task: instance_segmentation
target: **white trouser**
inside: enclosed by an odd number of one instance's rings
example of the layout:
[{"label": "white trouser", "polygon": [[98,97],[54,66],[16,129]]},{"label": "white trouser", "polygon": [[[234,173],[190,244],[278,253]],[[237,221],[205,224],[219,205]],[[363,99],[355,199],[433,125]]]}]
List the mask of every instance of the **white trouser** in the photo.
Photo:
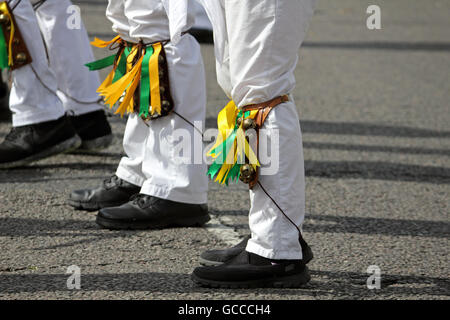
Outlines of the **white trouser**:
[{"label": "white trouser", "polygon": [[[218,80],[225,93],[234,100],[239,107],[251,104],[265,102],[278,96],[291,93],[295,85],[294,70],[297,64],[299,47],[304,38],[309,20],[313,12],[313,0],[280,0],[276,1],[260,0],[247,1],[237,0],[208,0],[204,2],[208,11],[225,20],[218,29],[221,20],[213,19],[214,31],[224,30],[223,34],[215,35],[216,46],[223,49],[223,59],[218,58],[217,65]],[[262,164],[261,174],[259,178],[260,183],[282,210],[300,228],[304,220],[305,202],[305,194],[304,167],[301,130],[295,105],[292,96],[290,101],[279,105],[272,110],[262,128],[269,138],[269,143],[260,145],[259,153],[265,155],[271,139],[276,139],[278,131],[279,141],[274,141],[279,150],[271,150],[279,153],[279,170],[274,174],[264,176],[263,172],[267,165]],[[248,243],[246,250],[264,257],[274,259],[300,259],[302,255],[298,231],[283,215],[276,205],[266,194],[259,184],[250,191],[251,207],[249,214],[249,223],[252,236]]]},{"label": "white trouser", "polygon": [[[171,92],[175,105],[174,109],[179,115],[173,113],[167,116],[150,121],[146,124],[141,118],[134,114],[130,115],[126,126],[123,144],[125,152],[127,156],[122,158],[116,173],[119,178],[141,187],[141,193],[179,202],[200,204],[207,202],[207,180],[205,164],[194,164],[194,149],[192,148],[190,154],[179,154],[177,147],[183,138],[191,137],[192,147],[194,137],[201,141],[199,134],[189,122],[193,124],[197,121],[204,122],[205,117],[206,99],[204,69],[199,45],[192,36],[185,34],[175,46],[169,42],[164,46],[167,57]],[[121,35],[124,39],[135,43],[142,39],[145,43],[169,39],[170,35],[167,15],[160,0],[109,0],[107,16],[113,23],[113,30]],[[182,162],[182,157],[188,158],[186,162]],[[190,27],[191,23],[186,26],[186,30]],[[199,130],[204,129],[199,126]],[[180,115],[187,120],[182,119]]]},{"label": "white trouser", "polygon": [[[13,113],[13,126],[21,126],[54,120],[62,116],[65,111],[71,111],[76,115],[82,114],[101,109],[96,91],[100,83],[98,73],[88,71],[84,64],[94,60],[86,30],[81,22],[80,28],[68,29],[67,22],[70,16],[66,10],[73,4],[68,0],[48,0],[35,12],[31,6],[39,0],[22,0],[14,10],[14,15],[33,60],[32,64],[13,71],[12,76],[13,82],[10,97],[10,108]],[[19,0],[14,0],[9,6],[13,7]],[[47,48],[47,53],[44,44],[43,37]]]}]

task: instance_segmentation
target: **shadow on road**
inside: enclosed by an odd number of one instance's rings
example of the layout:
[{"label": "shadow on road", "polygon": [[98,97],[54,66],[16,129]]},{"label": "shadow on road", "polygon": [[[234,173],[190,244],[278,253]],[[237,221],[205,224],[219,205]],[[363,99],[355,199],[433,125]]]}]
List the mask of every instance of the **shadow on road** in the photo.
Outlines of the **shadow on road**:
[{"label": "shadow on road", "polygon": [[[424,294],[438,296],[450,294],[449,279],[421,276],[382,274],[382,289],[369,291],[366,286],[367,275],[363,273],[313,270],[311,283],[300,289],[257,289],[258,294],[279,294],[293,296],[326,296],[338,298],[354,298],[361,297],[372,298],[404,295],[419,296]],[[177,293],[192,293],[229,292],[233,294],[255,292],[255,290],[214,290],[197,287],[192,283],[188,274],[151,272],[134,273],[102,274],[82,274],[82,291],[138,292]],[[94,221],[28,219],[14,218],[0,218],[0,237],[15,237],[70,236],[75,240],[54,246],[34,249],[39,250],[54,249],[76,245],[93,243],[102,240],[129,236],[133,231],[122,231],[100,232]],[[450,223],[427,221],[345,217],[339,217],[323,215],[312,215],[309,219],[324,222],[330,222],[330,225],[306,224],[304,230],[308,232],[344,232],[369,234],[412,235],[439,237],[449,237]],[[17,269],[3,268],[0,272],[0,294],[35,292],[61,292],[66,291],[67,274],[17,274],[18,271],[30,272],[27,267]],[[100,270],[106,265],[99,263],[96,267]],[[46,266],[45,269],[56,269],[60,268]],[[128,261],[118,261],[117,264]]]},{"label": "shadow on road", "polygon": [[[422,276],[394,275],[385,274],[381,277],[381,290],[368,290],[366,284],[367,274],[348,272],[311,271],[312,281],[303,288],[296,289],[211,289],[198,287],[190,279],[190,274],[150,272],[138,273],[94,274],[81,274],[81,291],[137,292],[176,293],[219,293],[242,294],[256,292],[261,295],[266,294],[289,296],[321,296],[325,295],[338,298],[376,297],[405,295],[418,296],[426,294],[437,296],[450,294],[449,283],[447,279]],[[12,274],[2,273],[0,277],[0,293],[51,292],[70,292],[66,286],[69,275],[61,274]],[[83,266],[79,267],[83,270]]]},{"label": "shadow on road", "polygon": [[[405,181],[423,182],[441,184],[450,184],[450,168],[433,166],[425,166],[386,162],[346,161],[335,162],[329,161],[305,161],[306,176],[310,177],[360,179],[377,179],[382,180]],[[88,177],[59,176],[57,169],[70,169],[76,171],[100,171],[105,172],[105,176],[115,171],[117,167],[117,163],[94,163],[71,162],[67,163],[43,164],[35,164],[31,166],[0,171],[0,183],[11,183],[13,182],[30,183],[60,180],[89,179],[94,177]],[[97,174],[94,178],[98,178]]]},{"label": "shadow on road", "polygon": [[381,145],[364,145],[348,144],[332,143],[310,142],[307,141],[303,143],[304,148],[323,150],[355,151],[362,152],[386,152],[390,153],[411,154],[435,155],[450,156],[450,149],[432,149],[428,148],[408,147],[385,146]]},{"label": "shadow on road", "polygon": [[[368,235],[373,235],[377,234],[381,235],[398,236],[413,236],[443,238],[450,238],[450,222],[444,221],[408,220],[365,217],[355,217],[311,214],[307,214],[308,219],[303,228],[305,232],[334,233],[354,233]],[[213,215],[231,215],[248,216],[248,211],[215,211]],[[236,229],[248,229],[248,224],[233,224],[232,227]]]},{"label": "shadow on road", "polygon": [[[87,180],[97,180],[101,181],[106,177],[114,173],[120,158],[118,158],[117,163],[97,163],[75,162],[64,163],[44,164],[35,164],[25,167],[4,170],[0,170],[0,184],[5,183],[35,183],[56,181]],[[75,171],[72,173],[58,171],[58,169],[69,169]],[[87,175],[74,175],[76,171],[86,172]],[[92,175],[88,175],[91,171]],[[101,173],[105,173],[102,176]]]},{"label": "shadow on road", "polygon": [[[395,137],[412,138],[446,138],[450,137],[450,131],[445,131],[399,126],[391,126],[371,123],[351,122],[332,122],[309,120],[302,120],[300,122],[303,133],[326,134],[336,134],[370,136]],[[206,128],[217,128],[217,120],[209,116],[206,120]]]},{"label": "shadow on road", "polygon": [[0,219],[0,237],[70,237],[71,240],[66,242],[55,245],[35,248],[33,250],[45,250],[62,248],[74,246],[82,244],[88,244],[97,242],[101,240],[126,237],[136,232],[130,231],[123,231],[119,230],[103,232],[93,219],[89,221],[69,219],[59,220],[41,219],[19,218],[10,218],[4,217]]},{"label": "shadow on road", "polygon": [[336,162],[328,161],[305,161],[305,165],[306,177],[342,178],[373,179],[401,181],[430,182],[428,183],[446,184],[450,183],[450,168],[433,166],[412,165],[399,163],[383,162],[349,161],[340,161]]}]

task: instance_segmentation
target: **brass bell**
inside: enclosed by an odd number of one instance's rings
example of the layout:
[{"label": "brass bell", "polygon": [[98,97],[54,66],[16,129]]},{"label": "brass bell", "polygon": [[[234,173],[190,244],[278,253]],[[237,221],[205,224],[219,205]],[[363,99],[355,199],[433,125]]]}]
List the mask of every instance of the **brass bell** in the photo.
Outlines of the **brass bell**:
[{"label": "brass bell", "polygon": [[240,117],[238,118],[237,118],[236,122],[238,127],[240,127],[243,119],[244,118]]},{"label": "brass bell", "polygon": [[163,63],[165,62],[164,56],[160,55],[158,57],[158,62],[162,64]]},{"label": "brass bell", "polygon": [[256,173],[255,169],[249,164],[245,164],[241,166],[240,170],[240,174],[239,178],[242,182],[246,183],[250,183],[255,177]]},{"label": "brass bell", "polygon": [[10,22],[10,18],[6,15],[3,13],[1,13],[0,16],[0,24],[4,25],[9,23]]},{"label": "brass bell", "polygon": [[164,74],[164,70],[161,68],[159,68],[159,77],[162,78],[163,78]]},{"label": "brass bell", "polygon": [[160,94],[164,95],[164,94],[166,90],[167,89],[163,86],[161,86],[160,89]]},{"label": "brass bell", "polygon": [[171,107],[171,105],[169,101],[165,100],[163,100],[161,106],[162,104],[162,110],[166,112],[170,111]]},{"label": "brass bell", "polygon": [[255,129],[256,129],[256,122],[252,119],[248,118],[243,120],[243,124],[242,125],[244,130]]},{"label": "brass bell", "polygon": [[21,52],[16,55],[16,62],[20,64],[22,64],[26,62],[27,61],[27,57],[25,53]]}]

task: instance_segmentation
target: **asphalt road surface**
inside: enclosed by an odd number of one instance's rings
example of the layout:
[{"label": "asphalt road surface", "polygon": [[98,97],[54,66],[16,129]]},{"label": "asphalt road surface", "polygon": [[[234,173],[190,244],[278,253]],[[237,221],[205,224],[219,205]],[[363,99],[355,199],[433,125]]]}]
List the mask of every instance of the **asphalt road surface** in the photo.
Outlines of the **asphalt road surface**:
[{"label": "asphalt road surface", "polygon": [[[70,190],[99,184],[103,179],[114,172],[122,153],[121,141],[126,121],[115,116],[109,118],[113,126],[115,141],[109,149],[90,155],[61,155],[18,169],[0,171],[0,299],[347,299],[450,299],[449,265],[450,103],[450,2],[445,0],[400,0],[396,1],[320,0],[307,38],[302,49],[296,73],[298,84],[294,92],[301,120],[307,175],[305,237],[316,255],[310,266],[313,280],[302,289],[223,290],[197,288],[189,278],[202,250],[226,246],[248,233],[248,194],[246,186],[240,184],[227,188],[210,183],[209,205],[213,220],[206,228],[188,228],[151,231],[109,231],[96,227],[94,213],[74,210],[65,203]],[[212,44],[201,46],[206,68],[208,92],[207,127],[214,127],[217,114],[227,101],[216,81]],[[107,0],[78,0],[89,34],[107,39],[113,36],[109,22],[103,17]],[[366,26],[366,9],[372,3],[381,7],[382,30],[368,30]],[[81,290],[69,290],[66,285],[69,274],[65,273],[72,264],[81,269]],[[367,288],[368,267],[376,265],[381,270],[381,288],[372,290]],[[3,121],[0,125],[0,139],[9,131],[10,124]],[[95,49],[97,58],[106,56],[106,51]]]}]

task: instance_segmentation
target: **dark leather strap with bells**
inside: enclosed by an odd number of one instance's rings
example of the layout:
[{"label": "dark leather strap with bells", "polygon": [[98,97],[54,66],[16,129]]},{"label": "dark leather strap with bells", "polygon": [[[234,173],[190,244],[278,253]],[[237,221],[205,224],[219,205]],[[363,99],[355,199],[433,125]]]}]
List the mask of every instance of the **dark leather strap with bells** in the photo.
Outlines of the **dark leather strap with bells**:
[{"label": "dark leather strap with bells", "polygon": [[[167,59],[164,47],[164,43],[162,41],[161,51],[158,58],[158,63],[160,91],[161,107],[161,114],[154,113],[156,114],[152,115],[149,113],[148,117],[141,116],[144,121],[152,120],[169,115],[174,109],[174,104],[173,99],[171,93],[169,79],[168,66]],[[134,105],[134,111],[139,115],[140,97],[139,93],[140,91],[140,85],[135,92],[134,102],[136,102]],[[134,59],[133,64],[137,62],[141,56],[138,53]],[[145,44],[141,43],[139,44],[143,46],[148,46]],[[142,49],[137,52],[142,52]]]},{"label": "dark leather strap with bells", "polygon": [[[289,95],[283,95],[263,103],[244,106],[242,109],[244,113],[247,111],[259,110],[258,111],[254,119],[245,119],[243,125],[243,130],[255,129],[257,134],[257,141],[256,152],[259,153],[259,130],[263,125],[265,121],[271,110],[280,104],[289,101]],[[240,178],[244,183],[248,183],[251,190],[257,183],[259,175],[259,168],[257,167],[255,172],[252,166],[248,165],[243,165],[241,168],[241,173]]]},{"label": "dark leather strap with bells", "polygon": [[10,13],[12,18],[12,22],[7,16],[0,12],[0,23],[2,27],[3,32],[6,44],[9,45],[11,36],[11,23],[15,24],[14,25],[14,32],[12,46],[13,63],[10,67],[11,71],[17,69],[31,63],[32,59],[24,40],[17,24],[14,18],[13,13],[7,4]]}]

